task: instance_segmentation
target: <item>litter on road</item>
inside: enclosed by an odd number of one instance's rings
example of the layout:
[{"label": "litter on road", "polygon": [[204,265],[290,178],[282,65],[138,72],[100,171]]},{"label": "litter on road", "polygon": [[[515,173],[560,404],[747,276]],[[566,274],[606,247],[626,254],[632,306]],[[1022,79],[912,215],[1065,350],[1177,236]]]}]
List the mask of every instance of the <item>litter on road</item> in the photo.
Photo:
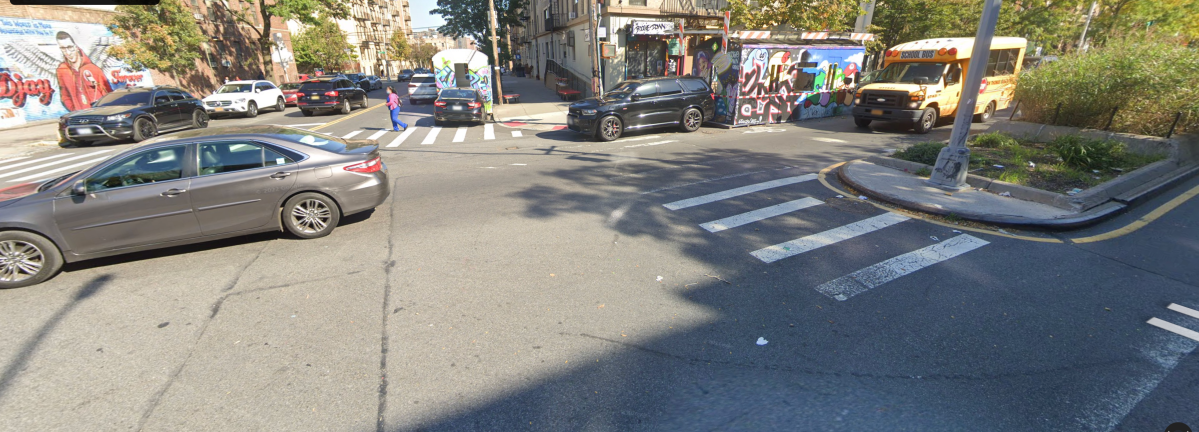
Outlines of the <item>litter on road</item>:
[{"label": "litter on road", "polygon": [[869,199],[865,196],[863,195],[858,197],[860,198],[858,199],[862,200],[866,200]]},{"label": "litter on road", "polygon": [[760,336],[756,342],[757,345],[762,346],[767,344],[768,342],[767,340]]}]

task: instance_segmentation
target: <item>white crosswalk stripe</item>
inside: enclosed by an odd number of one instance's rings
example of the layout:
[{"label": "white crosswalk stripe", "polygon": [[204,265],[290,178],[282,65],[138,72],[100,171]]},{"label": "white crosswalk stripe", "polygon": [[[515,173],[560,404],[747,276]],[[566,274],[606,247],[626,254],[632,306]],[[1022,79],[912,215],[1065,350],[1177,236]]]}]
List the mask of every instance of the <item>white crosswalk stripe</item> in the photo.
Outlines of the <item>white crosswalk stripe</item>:
[{"label": "white crosswalk stripe", "polygon": [[453,139],[453,142],[457,143],[460,142],[464,142],[468,128],[466,127],[459,127],[457,130]]},{"label": "white crosswalk stripe", "polygon": [[4,173],[0,173],[0,178],[8,177],[23,173],[41,170],[62,163],[87,158],[103,153],[111,152],[113,150],[103,150],[66,158],[54,160],[53,162]]},{"label": "white crosswalk stripe", "polygon": [[822,201],[809,197],[804,198],[741,214],[702,224],[700,226],[711,232],[717,232],[744,225],[761,220],[818,205],[823,204]]},{"label": "white crosswalk stripe", "polygon": [[517,131],[512,131],[512,136],[515,137],[521,137],[523,136],[522,131],[516,130]]},{"label": "white crosswalk stripe", "polygon": [[490,123],[484,124],[484,140],[491,140],[495,139],[494,129],[494,125]]},{"label": "white crosswalk stripe", "polygon": [[908,220],[908,217],[889,212],[881,215],[787,242],[754,251],[752,255],[766,263],[770,263],[865,234]]},{"label": "white crosswalk stripe", "polygon": [[42,158],[36,159],[15,164],[7,165],[0,167],[0,171],[20,167],[45,161],[71,155],[73,153],[64,153]]},{"label": "white crosswalk stripe", "polygon": [[67,171],[73,169],[81,169],[85,167],[93,165],[108,158],[108,156],[101,157],[70,165],[36,173],[32,175],[11,180],[12,181],[21,182],[35,180],[46,180],[54,177],[54,174]]},{"label": "white crosswalk stripe", "polygon": [[[1197,341],[1199,341],[1199,332],[1187,328],[1155,317],[1150,319],[1147,323],[1187,338]],[[1199,311],[1178,304],[1172,303],[1166,307],[1168,309],[1199,320]]]},{"label": "white crosswalk stripe", "polygon": [[[489,123],[480,128],[463,126],[455,128],[455,132],[449,140],[454,143],[472,142],[476,140],[487,141],[496,139],[495,125]],[[401,132],[399,136],[390,140],[386,147],[398,147],[412,135],[422,131],[426,134],[421,143],[423,145],[431,145],[436,143],[443,127],[423,127],[411,126]],[[362,129],[349,132],[341,136],[341,138],[348,139],[361,136],[361,134],[368,133],[366,139],[389,141],[388,134],[394,131],[387,129],[380,130],[372,129]],[[522,131],[516,130],[512,132],[512,137],[516,138],[523,137]],[[665,141],[661,143],[652,143],[640,145],[657,145],[674,141]],[[0,167],[0,172],[5,168]]]},{"label": "white crosswalk stripe", "polygon": [[405,130],[389,144],[385,147],[391,148],[400,146],[405,140],[416,131],[416,128],[409,128]]},{"label": "white crosswalk stripe", "polygon": [[342,137],[348,139],[353,137],[363,132],[363,130],[357,130],[347,134]]},{"label": "white crosswalk stripe", "polygon": [[424,145],[430,145],[434,143],[442,127],[433,127],[425,138],[421,144]]},{"label": "white crosswalk stripe", "polygon": [[817,178],[816,174],[806,174],[804,175],[776,180],[737,188],[693,198],[673,202],[663,205],[670,210],[677,210],[718,201],[729,198],[756,192],[768,189],[812,180]]},{"label": "white crosswalk stripe", "polygon": [[842,301],[901,277],[989,244],[988,242],[966,234],[962,234],[939,243],[904,254],[873,265],[821,285],[815,290],[837,300]]},{"label": "white crosswalk stripe", "polygon": [[379,130],[368,137],[368,139],[375,140],[382,136],[388,132],[387,130]]}]

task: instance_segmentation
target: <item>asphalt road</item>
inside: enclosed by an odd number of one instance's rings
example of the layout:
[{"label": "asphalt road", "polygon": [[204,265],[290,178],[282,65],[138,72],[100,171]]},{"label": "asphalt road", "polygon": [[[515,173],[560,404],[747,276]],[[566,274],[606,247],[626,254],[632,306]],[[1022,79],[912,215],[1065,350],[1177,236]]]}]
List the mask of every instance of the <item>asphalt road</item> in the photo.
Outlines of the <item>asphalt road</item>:
[{"label": "asphalt road", "polygon": [[[266,113],[251,122],[304,125],[333,135],[379,136],[394,185],[391,200],[369,214],[347,218],[330,237],[306,241],[270,234],[75,264],[43,285],[0,293],[0,430],[863,430],[1162,430],[1173,421],[1199,425],[1199,364],[1192,352],[1199,343],[1146,323],[1154,317],[1199,331],[1199,320],[1166,308],[1172,303],[1198,310],[1199,200],[1188,200],[1137,231],[1092,243],[1029,241],[899,217],[825,186],[817,175],[825,167],[914,141],[948,138],[948,125],[922,137],[883,124],[862,132],[845,117],[741,130],[648,131],[611,143],[594,143],[567,131],[540,132],[493,126],[443,127],[434,137],[428,106],[404,107],[413,132],[398,143],[382,107],[346,117]],[[1114,220],[1058,239],[1100,235],[1127,226],[1196,186],[1193,180]]]}]

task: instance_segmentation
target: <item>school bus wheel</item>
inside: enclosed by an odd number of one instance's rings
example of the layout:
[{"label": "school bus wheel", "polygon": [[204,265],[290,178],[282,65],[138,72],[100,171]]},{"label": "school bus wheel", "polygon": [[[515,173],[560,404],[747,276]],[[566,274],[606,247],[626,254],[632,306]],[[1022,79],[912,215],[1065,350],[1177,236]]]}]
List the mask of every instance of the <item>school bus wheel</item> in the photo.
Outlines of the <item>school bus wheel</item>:
[{"label": "school bus wheel", "polygon": [[993,115],[995,111],[996,107],[996,103],[992,100],[986,107],[982,113],[976,114],[973,117],[973,123],[982,123],[988,121]]},{"label": "school bus wheel", "polygon": [[926,134],[930,132],[936,124],[938,119],[938,115],[937,110],[931,107],[929,107],[924,109],[920,117],[914,125],[914,131],[920,134]]}]

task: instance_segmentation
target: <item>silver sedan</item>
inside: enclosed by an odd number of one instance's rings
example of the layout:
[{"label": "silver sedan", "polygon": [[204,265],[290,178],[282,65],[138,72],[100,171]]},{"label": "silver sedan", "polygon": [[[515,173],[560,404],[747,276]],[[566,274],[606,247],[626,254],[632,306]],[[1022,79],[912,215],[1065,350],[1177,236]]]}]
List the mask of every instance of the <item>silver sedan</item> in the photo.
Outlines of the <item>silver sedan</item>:
[{"label": "silver sedan", "polygon": [[387,171],[374,140],[347,140],[294,128],[278,126],[248,126],[193,130],[156,138],[85,170],[46,181],[15,186],[0,190],[0,289],[35,285],[55,275],[63,263],[283,229],[296,237],[308,239],[322,237],[332,232],[342,217],[369,210],[383,203],[390,193]]}]

